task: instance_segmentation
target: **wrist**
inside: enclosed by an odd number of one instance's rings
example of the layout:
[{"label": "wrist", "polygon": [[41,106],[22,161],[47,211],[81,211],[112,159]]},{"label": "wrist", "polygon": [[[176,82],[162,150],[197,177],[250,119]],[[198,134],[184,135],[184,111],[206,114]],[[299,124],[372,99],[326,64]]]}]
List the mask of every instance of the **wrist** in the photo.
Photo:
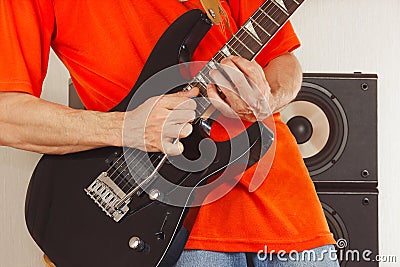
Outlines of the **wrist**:
[{"label": "wrist", "polygon": [[97,122],[95,124],[97,128],[93,131],[88,130],[95,133],[92,140],[95,144],[94,145],[98,147],[113,146],[118,146],[118,147],[122,146],[123,127],[124,117],[125,112],[93,112],[94,117]]},{"label": "wrist", "polygon": [[120,147],[123,146],[123,131],[125,115],[125,112],[112,112],[108,113],[110,115],[109,136],[109,142],[111,146],[116,146]]}]

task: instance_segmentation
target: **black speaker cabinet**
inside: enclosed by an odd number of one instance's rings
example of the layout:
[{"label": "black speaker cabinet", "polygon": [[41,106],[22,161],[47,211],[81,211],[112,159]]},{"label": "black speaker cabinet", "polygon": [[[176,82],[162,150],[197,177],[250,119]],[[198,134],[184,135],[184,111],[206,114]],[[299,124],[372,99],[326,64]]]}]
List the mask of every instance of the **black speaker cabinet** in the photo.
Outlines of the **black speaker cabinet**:
[{"label": "black speaker cabinet", "polygon": [[318,193],[319,197],[331,231],[337,241],[336,249],[340,267],[360,267],[379,266],[375,258],[378,253],[378,191],[371,189],[370,192],[363,192],[362,190],[349,192],[336,192],[332,190],[320,191]]},{"label": "black speaker cabinet", "polygon": [[359,73],[349,74],[306,74],[304,76],[302,87],[298,95],[281,113],[282,120],[287,124],[296,139],[310,174],[314,182],[329,183],[358,183],[376,186],[377,182],[377,76],[372,74],[363,74]]}]

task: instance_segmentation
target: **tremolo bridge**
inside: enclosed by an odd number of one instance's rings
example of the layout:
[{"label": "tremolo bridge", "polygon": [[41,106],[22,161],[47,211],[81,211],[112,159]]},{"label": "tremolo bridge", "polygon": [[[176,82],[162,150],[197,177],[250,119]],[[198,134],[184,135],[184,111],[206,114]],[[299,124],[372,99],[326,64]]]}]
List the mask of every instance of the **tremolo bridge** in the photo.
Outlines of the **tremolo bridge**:
[{"label": "tremolo bridge", "polygon": [[85,189],[85,191],[103,211],[117,222],[121,220],[124,215],[130,210],[128,206],[130,199],[126,200],[123,205],[118,207],[118,205],[127,195],[115,184],[113,180],[109,177],[107,172],[102,172],[92,184]]},{"label": "tremolo bridge", "polygon": [[[134,149],[127,149],[126,154],[127,158],[115,153],[105,161],[111,166],[108,171],[102,173],[84,190],[104,212],[114,220],[118,222],[128,213],[129,209],[128,205],[134,195],[140,196],[146,187],[153,181],[159,177],[158,171],[166,160],[166,155],[161,154],[153,159],[153,164],[146,160],[146,153],[142,151]],[[149,197],[152,201],[158,199],[160,192],[155,189],[150,191]],[[133,166],[140,166],[136,168],[129,168],[128,165]]]}]

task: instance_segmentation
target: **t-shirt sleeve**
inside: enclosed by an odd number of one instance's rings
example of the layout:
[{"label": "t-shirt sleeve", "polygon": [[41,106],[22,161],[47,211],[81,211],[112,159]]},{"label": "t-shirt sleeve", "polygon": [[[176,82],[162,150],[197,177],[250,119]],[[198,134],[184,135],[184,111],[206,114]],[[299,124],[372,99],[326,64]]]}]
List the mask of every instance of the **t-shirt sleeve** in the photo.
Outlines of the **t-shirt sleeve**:
[{"label": "t-shirt sleeve", "polygon": [[291,52],[300,46],[300,42],[298,38],[293,29],[292,25],[289,20],[277,33],[270,41],[266,46],[259,54],[256,58],[256,60],[261,66],[265,66],[273,59],[281,55],[286,53]]},{"label": "t-shirt sleeve", "polygon": [[25,92],[36,96],[40,96],[43,82],[47,71],[48,62],[51,40],[54,28],[54,10],[51,0],[23,0],[19,1],[11,0],[0,0],[0,34],[1,38],[0,45],[0,91],[4,91]]},{"label": "t-shirt sleeve", "polygon": [[[293,26],[289,20],[276,34],[259,54],[256,58],[256,61],[263,67],[267,65],[269,61],[281,55],[294,50],[300,46],[300,42],[297,36],[294,31]],[[230,10],[233,18],[238,25],[243,25],[248,19],[266,0],[229,0]]]}]

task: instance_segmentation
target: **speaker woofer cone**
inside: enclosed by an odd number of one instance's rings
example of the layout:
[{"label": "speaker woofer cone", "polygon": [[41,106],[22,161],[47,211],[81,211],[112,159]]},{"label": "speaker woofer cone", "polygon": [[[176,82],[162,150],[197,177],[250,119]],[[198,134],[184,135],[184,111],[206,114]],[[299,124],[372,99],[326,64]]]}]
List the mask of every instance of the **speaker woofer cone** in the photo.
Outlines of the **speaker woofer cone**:
[{"label": "speaker woofer cone", "polygon": [[[301,90],[295,100],[288,105],[281,113],[282,120],[286,123],[297,141],[300,150],[310,175],[316,175],[325,171],[335,164],[343,152],[347,141],[348,133],[348,125],[346,116],[343,108],[338,100],[334,95],[324,88],[318,85],[306,82],[303,82]],[[303,129],[311,125],[311,130]],[[311,132],[311,136],[307,138],[307,134]],[[299,119],[302,117],[306,120]]]}]

